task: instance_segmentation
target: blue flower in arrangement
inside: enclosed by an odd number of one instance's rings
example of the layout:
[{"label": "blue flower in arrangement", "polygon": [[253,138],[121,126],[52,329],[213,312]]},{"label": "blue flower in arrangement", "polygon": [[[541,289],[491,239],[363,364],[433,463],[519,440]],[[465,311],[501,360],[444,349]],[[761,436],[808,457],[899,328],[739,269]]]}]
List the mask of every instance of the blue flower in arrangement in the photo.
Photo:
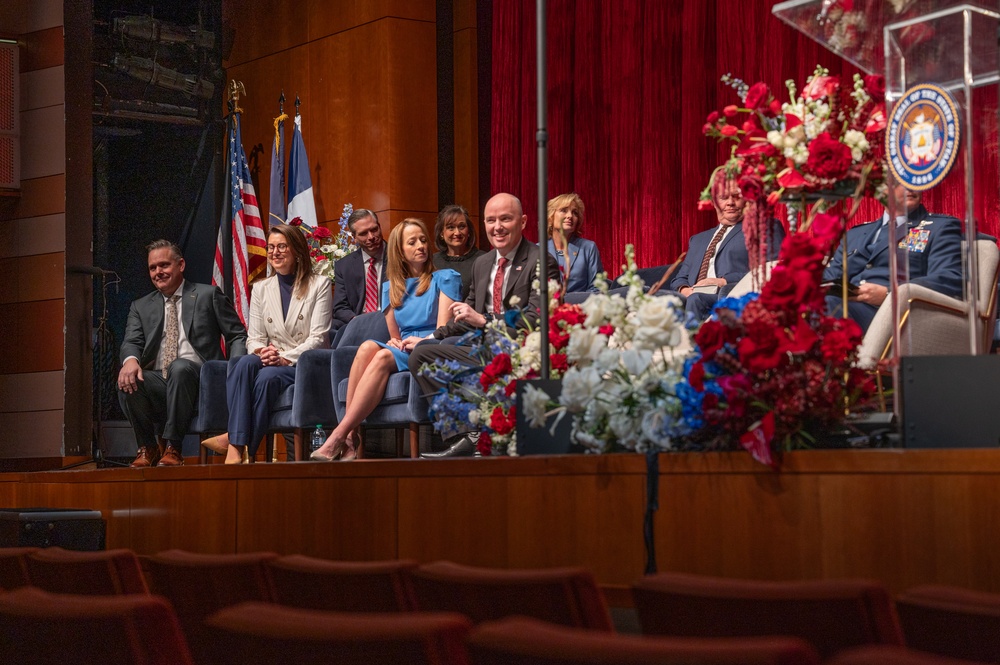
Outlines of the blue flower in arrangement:
[{"label": "blue flower in arrangement", "polygon": [[741,316],[743,311],[747,304],[758,299],[760,294],[756,292],[752,292],[739,297],[729,297],[720,299],[713,307],[712,312],[714,316],[717,310],[724,309],[731,310],[737,317]]}]

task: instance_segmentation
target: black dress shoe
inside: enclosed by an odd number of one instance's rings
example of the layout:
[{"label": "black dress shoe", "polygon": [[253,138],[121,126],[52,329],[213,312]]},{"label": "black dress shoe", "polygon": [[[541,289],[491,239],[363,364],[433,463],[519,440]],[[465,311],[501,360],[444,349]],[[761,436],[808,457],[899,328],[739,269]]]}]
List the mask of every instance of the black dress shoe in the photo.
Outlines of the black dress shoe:
[{"label": "black dress shoe", "polygon": [[478,455],[477,444],[469,436],[465,435],[460,437],[446,449],[440,452],[430,453],[424,453],[419,456],[422,458],[435,459],[453,457],[466,457]]}]

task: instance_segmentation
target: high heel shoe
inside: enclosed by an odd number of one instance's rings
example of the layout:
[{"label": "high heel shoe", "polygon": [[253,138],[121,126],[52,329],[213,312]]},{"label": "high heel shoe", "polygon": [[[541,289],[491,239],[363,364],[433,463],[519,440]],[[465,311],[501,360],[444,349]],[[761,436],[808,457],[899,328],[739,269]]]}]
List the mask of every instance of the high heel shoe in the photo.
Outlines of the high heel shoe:
[{"label": "high heel shoe", "polygon": [[331,455],[325,455],[318,450],[314,451],[310,454],[310,459],[314,461],[320,461],[329,462],[338,460],[344,453],[344,452],[347,447],[347,442],[342,442],[335,447]]},{"label": "high heel shoe", "polygon": [[[239,448],[240,452],[240,458],[237,460],[232,460],[228,459],[228,454],[224,464],[228,465],[232,465],[245,464],[249,462],[247,448],[248,447],[244,446]],[[229,445],[228,443],[224,452],[228,452]]]},{"label": "high heel shoe", "polygon": [[219,435],[207,438],[201,441],[201,445],[210,450],[218,454],[223,455],[227,453],[229,443],[228,434],[224,433]]}]

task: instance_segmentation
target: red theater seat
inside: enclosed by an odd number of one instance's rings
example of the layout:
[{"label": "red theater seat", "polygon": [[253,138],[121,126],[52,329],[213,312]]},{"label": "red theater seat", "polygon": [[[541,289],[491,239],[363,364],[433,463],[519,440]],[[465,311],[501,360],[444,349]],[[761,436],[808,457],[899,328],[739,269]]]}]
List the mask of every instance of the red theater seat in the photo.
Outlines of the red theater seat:
[{"label": "red theater seat", "polygon": [[826,662],[825,665],[985,665],[979,661],[961,660],[923,652],[898,646],[876,645],[856,648],[844,651]]},{"label": "red theater seat", "polygon": [[204,650],[213,636],[203,628],[203,622],[206,617],[222,608],[248,601],[271,601],[265,568],[266,562],[278,556],[273,553],[223,554],[203,554],[171,549],[145,559],[145,566],[152,591],[164,596],[171,602],[196,660],[203,661]]},{"label": "red theater seat", "polygon": [[912,648],[952,657],[989,662],[1000,662],[1000,595],[941,585],[925,585],[908,590],[895,600],[907,645]]},{"label": "red theater seat", "polygon": [[24,586],[30,585],[30,578],[27,563],[27,557],[38,550],[33,547],[12,547],[10,548],[0,548],[0,589],[10,590]]},{"label": "red theater seat", "polygon": [[679,665],[817,665],[819,660],[816,650],[801,639],[782,637],[710,639],[700,638],[673,638],[624,635],[559,626],[523,617],[514,617],[495,622],[484,623],[473,630],[467,642],[471,660],[476,665],[566,665],[570,664]]},{"label": "red theater seat", "polygon": [[435,665],[464,665],[468,662],[464,643],[470,624],[467,618],[451,613],[354,614],[310,610],[263,603],[245,603],[221,611],[209,618],[204,625],[214,633],[211,662],[217,665],[245,665],[281,663],[285,665],[376,665],[380,664]]},{"label": "red theater seat", "polygon": [[164,599],[146,594],[110,596],[92,596],[53,594],[31,586],[0,595],[0,651],[3,663],[68,665],[75,663],[101,663],[145,665],[191,665],[193,661],[173,611]]},{"label": "red theater seat", "polygon": [[104,551],[76,551],[52,547],[38,550],[27,558],[27,565],[33,585],[54,593],[97,595],[149,594],[149,590],[136,555],[129,549],[116,549]]},{"label": "red theater seat", "polygon": [[740,637],[778,635],[799,637],[813,644],[824,659],[843,649],[868,644],[903,644],[902,635],[890,595],[880,583],[864,580],[833,580],[770,582],[728,579],[676,573],[662,573],[641,579],[632,587],[637,611],[644,634],[698,637]]},{"label": "red theater seat", "polygon": [[592,575],[583,568],[562,568],[527,570],[485,569],[446,562],[437,562],[421,566],[411,572],[419,610],[458,612],[468,617],[475,623],[498,619],[513,615],[523,615],[567,626],[607,631],[612,631],[613,627],[605,601]]},{"label": "red theater seat", "polygon": [[293,554],[269,561],[266,567],[274,601],[284,605],[310,609],[350,612],[398,612],[415,610],[416,604],[408,572],[418,565],[413,561],[338,562]]}]

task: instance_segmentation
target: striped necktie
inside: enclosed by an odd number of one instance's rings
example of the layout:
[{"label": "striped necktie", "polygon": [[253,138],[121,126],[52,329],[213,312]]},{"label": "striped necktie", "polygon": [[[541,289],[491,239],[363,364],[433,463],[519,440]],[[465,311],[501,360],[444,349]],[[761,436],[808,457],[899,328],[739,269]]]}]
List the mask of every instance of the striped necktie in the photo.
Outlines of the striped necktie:
[{"label": "striped necktie", "polygon": [[728,228],[729,227],[721,226],[713,237],[705,252],[697,277],[696,283],[708,277],[710,263],[715,254],[715,250],[722,238]]},{"label": "striped necktie", "polygon": [[378,310],[378,278],[375,263],[375,257],[369,258],[369,264],[366,277],[364,313],[374,312]]}]

